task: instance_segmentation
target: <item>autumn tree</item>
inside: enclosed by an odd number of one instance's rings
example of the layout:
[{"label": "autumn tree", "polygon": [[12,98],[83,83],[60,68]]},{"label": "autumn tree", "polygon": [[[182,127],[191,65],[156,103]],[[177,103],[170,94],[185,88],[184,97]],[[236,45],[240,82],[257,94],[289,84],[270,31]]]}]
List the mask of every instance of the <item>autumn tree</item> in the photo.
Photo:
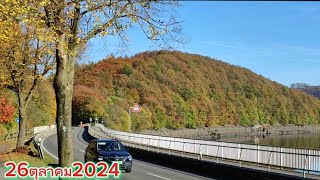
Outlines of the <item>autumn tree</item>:
[{"label": "autumn tree", "polygon": [[13,120],[13,117],[15,109],[13,105],[11,100],[5,97],[0,97],[0,123],[7,123]]},{"label": "autumn tree", "polygon": [[13,126],[15,123],[13,119],[14,117],[15,112],[15,108],[13,104],[13,102],[10,97],[6,92],[3,91],[6,91],[0,88],[0,141],[4,140],[8,132]]},{"label": "autumn tree", "polygon": [[[118,36],[122,43],[127,41],[126,31],[132,27],[140,27],[146,36],[160,46],[169,47],[170,42],[182,42],[179,23],[175,20],[174,16],[169,14],[177,6],[177,2],[165,1],[153,1],[145,0],[141,1],[131,0],[124,1],[102,0],[55,0],[31,1],[25,1],[29,6],[29,14],[38,14],[38,22],[44,21],[46,25],[41,27],[50,31],[55,40],[56,71],[54,85],[56,94],[57,110],[57,120],[58,148],[59,162],[61,166],[67,166],[72,164],[73,160],[71,129],[72,104],[72,100],[74,77],[74,69],[76,57],[81,47],[91,39],[97,36]],[[43,8],[39,8],[33,3],[40,4]]]},{"label": "autumn tree", "polygon": [[31,101],[28,106],[27,111],[27,116],[30,120],[26,122],[26,126],[37,126],[50,125],[55,124],[56,110],[55,94],[54,91],[52,84],[52,80],[50,79],[51,80],[46,80],[38,84],[38,88],[37,89],[33,94],[32,100]]},{"label": "autumn tree", "polygon": [[100,95],[95,91],[85,86],[75,86],[75,88],[72,105],[72,113],[73,123],[75,123],[79,124],[82,120],[84,123],[87,119],[88,122],[89,117],[97,118],[101,118],[104,113],[103,103],[104,104],[105,103],[103,97]]},{"label": "autumn tree", "polygon": [[[271,81],[245,69],[227,64],[207,57],[174,51],[161,51],[143,52],[128,58],[107,58],[94,64],[86,65],[76,69],[75,86],[86,86],[88,92],[99,92],[103,99],[107,100],[108,106],[101,102],[101,106],[105,106],[104,116],[109,128],[122,130],[118,125],[126,122],[128,117],[123,114],[128,110],[128,105],[137,102],[143,107],[143,111],[131,114],[131,130],[136,131],[152,128],[156,129],[165,128],[175,129],[184,128],[197,128],[205,126],[230,125],[254,126],[260,124],[317,124],[319,119],[319,113],[320,101],[313,97],[298,90],[288,88]],[[91,111],[91,106],[80,106],[83,108],[79,112]],[[119,109],[111,112],[111,105]],[[117,113],[120,116],[111,116],[110,113]],[[88,95],[83,93],[83,99]],[[87,98],[93,98],[89,93]],[[81,88],[75,88],[77,92]]]},{"label": "autumn tree", "polygon": [[24,145],[26,122],[29,120],[27,116],[27,108],[38,85],[44,78],[47,73],[54,68],[54,63],[52,53],[52,43],[48,39],[46,35],[46,30],[36,28],[41,26],[41,22],[34,21],[34,16],[30,16],[26,19],[26,13],[30,8],[21,0],[14,0],[12,1],[1,1],[0,12],[0,27],[1,31],[0,40],[0,65],[1,69],[0,84],[4,87],[13,91],[16,95],[18,100],[19,120],[19,133],[16,148],[20,147]]}]

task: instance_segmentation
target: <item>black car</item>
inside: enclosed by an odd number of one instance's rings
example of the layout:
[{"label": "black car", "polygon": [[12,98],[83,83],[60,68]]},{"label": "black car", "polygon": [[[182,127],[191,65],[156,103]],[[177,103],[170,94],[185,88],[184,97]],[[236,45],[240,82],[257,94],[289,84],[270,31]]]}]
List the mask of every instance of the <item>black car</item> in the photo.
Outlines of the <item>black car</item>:
[{"label": "black car", "polygon": [[104,161],[111,164],[114,161],[120,161],[123,163],[118,167],[122,170],[124,170],[127,172],[131,172],[132,166],[132,157],[128,152],[126,148],[124,147],[120,141],[112,139],[111,140],[103,139],[96,139],[91,141],[85,151],[84,158],[85,162],[91,161],[95,162]]}]

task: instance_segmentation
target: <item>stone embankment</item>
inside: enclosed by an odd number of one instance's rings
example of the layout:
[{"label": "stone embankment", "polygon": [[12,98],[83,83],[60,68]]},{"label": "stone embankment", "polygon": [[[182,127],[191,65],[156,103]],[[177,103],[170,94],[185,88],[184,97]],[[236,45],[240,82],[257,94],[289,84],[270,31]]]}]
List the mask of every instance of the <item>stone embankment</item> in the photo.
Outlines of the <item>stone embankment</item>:
[{"label": "stone embankment", "polygon": [[186,129],[172,130],[163,128],[159,130],[145,130],[138,133],[146,134],[166,136],[175,137],[195,139],[212,140],[224,140],[228,141],[229,139],[238,138],[242,139],[249,138],[259,137],[263,137],[271,135],[282,135],[305,134],[320,134],[320,126],[310,125],[303,126],[289,125],[285,126],[279,125],[258,125],[253,127],[249,127],[235,126],[227,125],[229,126],[208,127],[193,129]]}]

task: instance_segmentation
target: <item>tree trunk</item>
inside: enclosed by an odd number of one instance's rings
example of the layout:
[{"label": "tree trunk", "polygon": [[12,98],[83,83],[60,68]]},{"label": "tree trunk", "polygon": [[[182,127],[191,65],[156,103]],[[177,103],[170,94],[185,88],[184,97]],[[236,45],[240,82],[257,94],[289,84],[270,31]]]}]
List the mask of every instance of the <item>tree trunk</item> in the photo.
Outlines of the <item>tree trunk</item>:
[{"label": "tree trunk", "polygon": [[21,93],[16,93],[18,94],[19,110],[19,130],[17,143],[16,148],[23,147],[24,145],[25,135],[26,125],[25,120],[27,120],[26,113],[27,115],[26,110],[25,102],[24,100]]},{"label": "tree trunk", "polygon": [[66,50],[67,46],[66,45],[65,34],[60,34],[56,49],[56,58],[57,66],[56,73],[54,81],[54,87],[56,96],[57,112],[56,122],[57,124],[58,149],[59,162],[60,166],[65,167],[69,166],[70,167],[73,162],[74,157],[73,156],[72,133],[72,123],[71,125],[72,117],[72,101],[73,93],[74,71],[75,56],[70,53],[70,49]]}]

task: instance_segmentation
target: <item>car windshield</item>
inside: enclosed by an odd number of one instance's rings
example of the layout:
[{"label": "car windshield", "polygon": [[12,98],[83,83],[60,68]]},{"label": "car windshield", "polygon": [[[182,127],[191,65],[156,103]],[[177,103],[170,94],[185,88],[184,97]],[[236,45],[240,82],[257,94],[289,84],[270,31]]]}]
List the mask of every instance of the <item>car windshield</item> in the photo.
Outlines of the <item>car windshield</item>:
[{"label": "car windshield", "polygon": [[121,151],[126,150],[124,146],[119,142],[98,142],[97,145],[97,149],[101,151]]}]

